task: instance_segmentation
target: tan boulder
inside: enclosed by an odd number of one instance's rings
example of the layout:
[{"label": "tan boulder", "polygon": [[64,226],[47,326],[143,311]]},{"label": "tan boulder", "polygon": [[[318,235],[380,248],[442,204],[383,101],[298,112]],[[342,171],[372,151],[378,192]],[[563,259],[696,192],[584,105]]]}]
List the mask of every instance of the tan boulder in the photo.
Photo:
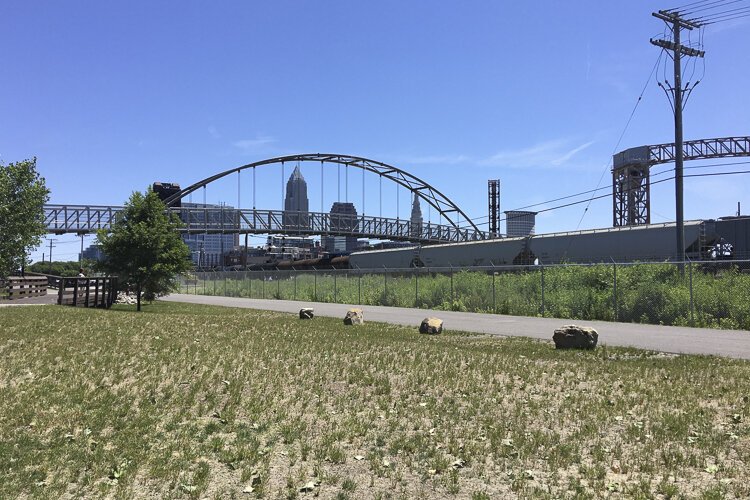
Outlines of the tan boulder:
[{"label": "tan boulder", "polygon": [[425,334],[438,334],[442,333],[443,327],[443,322],[441,319],[433,317],[428,317],[423,320],[421,324],[419,329],[420,333]]},{"label": "tan boulder", "polygon": [[364,322],[364,318],[362,309],[356,308],[352,308],[347,312],[345,317],[343,321],[345,325],[362,325]]},{"label": "tan boulder", "polygon": [[584,349],[594,349],[598,341],[598,332],[594,329],[589,327],[574,325],[566,325],[558,329],[554,329],[553,340],[557,349],[573,348]]}]

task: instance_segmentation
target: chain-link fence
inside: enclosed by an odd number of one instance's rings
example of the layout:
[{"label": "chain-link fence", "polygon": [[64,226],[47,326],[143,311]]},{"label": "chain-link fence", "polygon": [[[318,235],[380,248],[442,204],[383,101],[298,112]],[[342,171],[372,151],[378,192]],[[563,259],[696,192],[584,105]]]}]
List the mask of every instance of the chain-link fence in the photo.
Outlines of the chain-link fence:
[{"label": "chain-link fence", "polygon": [[665,263],[648,263],[442,268],[313,270],[199,272],[182,278],[181,293],[239,297],[423,308],[531,316],[725,328],[750,330],[750,261],[711,261],[707,262]]}]

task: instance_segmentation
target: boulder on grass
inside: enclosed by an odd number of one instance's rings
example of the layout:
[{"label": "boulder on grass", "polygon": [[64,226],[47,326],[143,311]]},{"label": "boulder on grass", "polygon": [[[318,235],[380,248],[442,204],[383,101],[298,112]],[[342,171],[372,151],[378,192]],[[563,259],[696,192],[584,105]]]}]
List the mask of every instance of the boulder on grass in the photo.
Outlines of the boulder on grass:
[{"label": "boulder on grass", "polygon": [[421,324],[419,329],[420,333],[425,334],[438,334],[442,333],[443,327],[443,322],[441,319],[433,317],[428,317],[423,320]]},{"label": "boulder on grass", "polygon": [[580,349],[595,349],[598,339],[598,332],[593,328],[575,325],[566,325],[558,329],[554,329],[553,340],[557,349],[575,348]]},{"label": "boulder on grass", "polygon": [[313,319],[314,315],[314,309],[312,308],[301,308],[299,312],[299,318],[302,319]]},{"label": "boulder on grass", "polygon": [[357,308],[349,309],[343,321],[345,325],[362,325],[364,322],[363,312],[362,309]]}]

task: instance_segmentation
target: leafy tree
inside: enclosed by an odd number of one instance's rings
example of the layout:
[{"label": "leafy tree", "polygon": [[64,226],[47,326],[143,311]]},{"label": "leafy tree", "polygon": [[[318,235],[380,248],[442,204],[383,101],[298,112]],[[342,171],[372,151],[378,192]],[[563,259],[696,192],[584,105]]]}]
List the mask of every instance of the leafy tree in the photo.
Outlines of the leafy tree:
[{"label": "leafy tree", "polygon": [[45,232],[43,205],[49,198],[49,193],[44,180],[36,170],[36,158],[6,165],[0,164],[0,277],[8,276],[24,264],[29,249],[38,245]]},{"label": "leafy tree", "polygon": [[149,190],[145,194],[134,192],[114,223],[110,232],[100,230],[97,236],[105,258],[99,263],[98,268],[108,273],[119,277],[121,286],[134,287],[137,298],[137,310],[141,311],[141,298],[151,301],[158,296],[166,294],[177,288],[176,275],[192,268],[189,250],[177,231],[182,223],[176,215],[168,212],[164,204],[155,193]]}]

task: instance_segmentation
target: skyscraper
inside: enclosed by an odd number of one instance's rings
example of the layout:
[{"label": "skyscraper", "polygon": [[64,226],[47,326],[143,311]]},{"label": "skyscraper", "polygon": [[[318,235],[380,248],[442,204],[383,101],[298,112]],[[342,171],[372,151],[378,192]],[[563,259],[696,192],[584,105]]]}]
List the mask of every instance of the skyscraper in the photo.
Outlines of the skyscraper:
[{"label": "skyscraper", "polygon": [[308,215],[309,207],[309,201],[307,193],[307,184],[300,171],[299,166],[296,166],[289,178],[287,182],[284,206],[283,224],[286,229],[303,228],[309,227],[309,219]]},{"label": "skyscraper", "polygon": [[412,237],[418,237],[421,235],[423,219],[419,199],[417,194],[415,192],[412,208],[410,220],[411,224],[410,233]]},{"label": "skyscraper", "polygon": [[[359,228],[356,209],[353,203],[349,202],[334,202],[330,211],[330,226],[332,230],[347,231],[352,231],[356,232]],[[356,249],[358,243],[356,235],[348,236],[332,236],[328,235],[323,238],[323,245],[326,251],[330,253],[347,253]]]}]

